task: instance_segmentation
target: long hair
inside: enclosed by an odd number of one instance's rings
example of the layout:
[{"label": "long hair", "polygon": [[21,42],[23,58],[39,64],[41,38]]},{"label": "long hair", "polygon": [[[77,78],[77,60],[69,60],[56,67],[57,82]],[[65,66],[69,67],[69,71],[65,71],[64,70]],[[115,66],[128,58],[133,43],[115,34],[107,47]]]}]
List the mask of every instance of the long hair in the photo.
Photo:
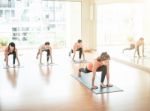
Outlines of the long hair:
[{"label": "long hair", "polygon": [[108,53],[106,52],[102,52],[100,56],[96,58],[98,59],[95,60],[99,61],[110,60],[110,57]]},{"label": "long hair", "polygon": [[14,47],[14,52],[16,48],[15,45],[15,43],[14,42],[10,42],[8,46],[8,52],[10,50],[10,46],[13,47]]}]

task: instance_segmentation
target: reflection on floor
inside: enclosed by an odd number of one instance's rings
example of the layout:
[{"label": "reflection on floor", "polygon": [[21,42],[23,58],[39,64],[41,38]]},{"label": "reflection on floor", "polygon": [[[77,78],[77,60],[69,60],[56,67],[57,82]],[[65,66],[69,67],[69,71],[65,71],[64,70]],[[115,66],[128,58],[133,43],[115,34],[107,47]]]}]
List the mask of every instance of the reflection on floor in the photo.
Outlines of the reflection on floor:
[{"label": "reflection on floor", "polygon": [[[141,70],[136,69],[126,65],[111,60],[110,67],[111,83],[118,86],[119,88],[123,89],[123,92],[119,92],[104,94],[99,94],[97,95],[93,93],[88,89],[69,75],[73,74],[77,74],[77,69],[80,67],[84,67],[87,63],[76,64],[71,62],[71,58],[68,57],[68,51],[64,50],[54,50],[53,54],[54,62],[59,65],[49,66],[43,66],[41,67],[35,57],[37,51],[33,50],[24,50],[19,52],[20,54],[19,58],[23,68],[13,69],[3,69],[1,66],[0,73],[0,111],[150,111],[150,74]],[[86,53],[86,59],[90,60],[97,56],[90,53]],[[1,51],[0,56],[0,65],[3,66],[3,54]],[[97,73],[99,77],[101,73]]]}]

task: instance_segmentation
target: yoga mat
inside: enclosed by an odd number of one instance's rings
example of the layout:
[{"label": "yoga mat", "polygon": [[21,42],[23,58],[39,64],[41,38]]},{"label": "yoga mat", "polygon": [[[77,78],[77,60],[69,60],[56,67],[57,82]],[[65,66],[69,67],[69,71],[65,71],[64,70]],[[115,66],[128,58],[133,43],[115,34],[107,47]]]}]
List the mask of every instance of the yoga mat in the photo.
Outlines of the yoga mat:
[{"label": "yoga mat", "polygon": [[[97,84],[98,88],[96,89],[92,89],[91,81],[92,77],[90,74],[84,74],[85,76],[84,75],[83,77],[83,73],[81,77],[79,77],[76,75],[71,75],[73,78],[77,80],[89,89],[96,94],[110,93],[114,92],[118,92],[123,91],[123,90],[113,85],[112,87],[101,88],[99,83],[98,86]],[[95,79],[95,83],[98,83],[98,80],[97,82],[98,79]]]},{"label": "yoga mat", "polygon": [[75,60],[72,62],[77,63],[89,63],[89,61],[85,60]]}]

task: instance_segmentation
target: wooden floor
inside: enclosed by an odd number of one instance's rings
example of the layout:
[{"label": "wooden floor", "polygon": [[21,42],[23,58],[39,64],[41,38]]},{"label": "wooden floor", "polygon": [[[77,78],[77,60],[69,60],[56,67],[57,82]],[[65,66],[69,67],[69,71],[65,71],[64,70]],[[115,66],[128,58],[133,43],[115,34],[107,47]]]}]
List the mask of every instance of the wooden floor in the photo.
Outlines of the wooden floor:
[{"label": "wooden floor", "polygon": [[[70,76],[72,74],[76,74],[78,68],[86,64],[76,64],[72,63],[68,55],[67,51],[63,50],[54,50],[53,55],[54,61],[57,65],[46,67],[48,66],[39,66],[38,62],[35,58],[36,53],[35,50],[24,50],[20,52],[20,60],[23,67],[18,69],[3,69],[3,57],[1,52],[0,60],[1,64],[0,75],[0,111],[150,111],[150,74],[148,73],[111,60],[110,65],[111,83],[124,90],[122,92],[118,92],[102,94],[95,94],[85,87],[80,83]],[[86,54],[86,58],[89,59],[96,57],[96,55],[90,54]]]}]

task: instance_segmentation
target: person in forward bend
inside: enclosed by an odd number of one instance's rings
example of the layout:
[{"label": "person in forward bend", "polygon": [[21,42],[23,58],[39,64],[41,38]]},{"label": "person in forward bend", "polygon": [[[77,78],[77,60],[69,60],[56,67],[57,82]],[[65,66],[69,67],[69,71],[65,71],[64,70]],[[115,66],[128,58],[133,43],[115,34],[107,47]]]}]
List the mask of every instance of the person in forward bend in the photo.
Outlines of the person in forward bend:
[{"label": "person in forward bend", "polygon": [[140,47],[142,47],[142,55],[144,58],[144,38],[142,37],[138,39],[140,40],[136,41],[138,42],[130,41],[130,47],[128,48],[123,49],[123,54],[124,52],[124,51],[128,50],[132,50],[135,49],[134,56],[134,58],[137,52],[139,58],[141,56],[140,53]]},{"label": "person in forward bend", "polygon": [[8,46],[8,47],[5,48],[4,55],[5,56],[4,60],[6,63],[7,68],[9,65],[8,66],[9,60],[8,59],[9,55],[13,55],[13,66],[15,66],[15,61],[17,58],[18,66],[20,66],[20,64],[18,56],[18,51],[14,42],[10,42]]},{"label": "person in forward bend", "polygon": [[85,60],[84,51],[83,47],[82,40],[79,39],[73,46],[73,47],[69,53],[69,55],[70,57],[72,52],[73,54],[72,60],[75,61],[74,59],[75,57],[76,51],[79,51],[79,58],[81,61],[81,57],[83,54],[83,60]]},{"label": "person in forward bend", "polygon": [[42,64],[42,54],[45,50],[47,53],[47,58],[46,59],[48,64],[49,60],[49,57],[51,59],[51,63],[53,63],[52,58],[52,49],[50,45],[50,42],[45,42],[44,44],[39,47],[36,58],[38,59],[39,54],[40,56],[40,64]]},{"label": "person in forward bend", "polygon": [[[87,64],[85,68],[79,68],[78,76],[81,77],[81,72],[85,73],[84,74],[92,72],[92,89],[96,89],[99,88],[95,85],[94,81],[95,81],[96,72],[100,72],[100,71],[102,72],[101,76],[101,80],[100,87],[104,88],[107,87],[112,87],[113,85],[109,83],[109,78],[110,80],[109,73],[109,62],[110,58],[109,54],[106,53],[108,52],[103,52],[103,53],[91,62]],[[104,86],[105,75],[107,78],[107,84],[105,85]]]}]

